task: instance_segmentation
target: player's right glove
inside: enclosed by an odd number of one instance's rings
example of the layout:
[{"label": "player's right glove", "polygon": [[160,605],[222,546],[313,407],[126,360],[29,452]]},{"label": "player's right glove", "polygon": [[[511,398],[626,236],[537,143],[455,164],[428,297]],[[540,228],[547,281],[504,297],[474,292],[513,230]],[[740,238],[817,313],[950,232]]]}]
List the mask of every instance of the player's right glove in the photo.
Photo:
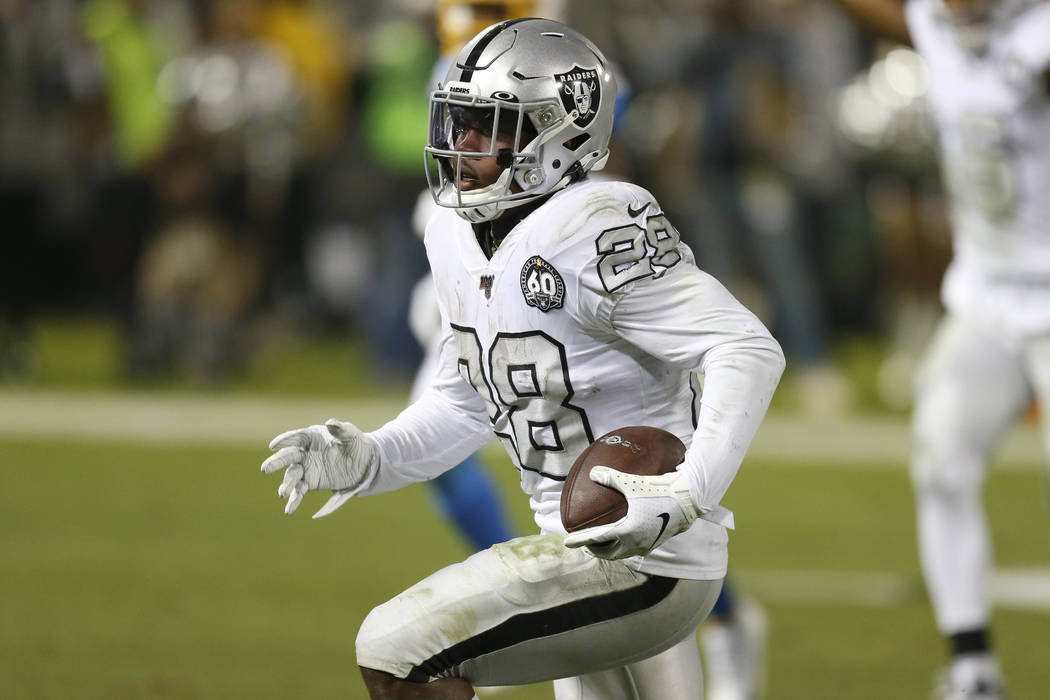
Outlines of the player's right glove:
[{"label": "player's right glove", "polygon": [[285,509],[286,514],[294,513],[307,491],[327,489],[336,492],[313,517],[321,517],[332,512],[349,498],[348,492],[364,482],[378,467],[378,456],[373,439],[352,424],[332,418],[323,425],[315,425],[282,433],[272,440],[269,447],[277,451],[262,463],[261,470],[268,474],[286,467],[283,481],[278,490],[278,495],[288,500]]},{"label": "player's right glove", "polygon": [[653,476],[642,476],[625,473],[605,466],[593,466],[588,474],[592,481],[620,492],[627,498],[628,510],[626,515],[614,523],[587,528],[565,536],[564,545],[571,548],[586,546],[596,556],[606,559],[619,559],[648,553],[675,535],[686,530],[702,513],[691,500],[686,473],[679,471]]},{"label": "player's right glove", "polygon": [[627,473],[605,466],[595,466],[590,469],[589,478],[596,483],[617,490],[627,499],[628,513],[617,522],[588,528],[566,535],[564,545],[571,548],[585,546],[598,558],[617,559],[646,554],[659,547],[672,537],[688,529],[696,519],[700,518],[730,529],[734,528],[734,519],[731,511],[720,505],[711,508],[699,507],[692,501],[687,473],[678,470],[660,475],[641,476]]}]

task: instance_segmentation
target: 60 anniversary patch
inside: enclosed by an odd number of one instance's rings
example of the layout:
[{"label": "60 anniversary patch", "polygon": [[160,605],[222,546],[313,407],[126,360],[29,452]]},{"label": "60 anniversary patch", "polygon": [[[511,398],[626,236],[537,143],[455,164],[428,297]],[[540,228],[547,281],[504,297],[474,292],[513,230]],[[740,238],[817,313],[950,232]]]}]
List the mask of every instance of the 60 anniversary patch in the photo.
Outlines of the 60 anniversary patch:
[{"label": "60 anniversary patch", "polygon": [[526,262],[521,271],[520,278],[521,288],[527,305],[536,307],[544,312],[563,306],[564,296],[564,282],[559,272],[540,256],[533,256]]}]

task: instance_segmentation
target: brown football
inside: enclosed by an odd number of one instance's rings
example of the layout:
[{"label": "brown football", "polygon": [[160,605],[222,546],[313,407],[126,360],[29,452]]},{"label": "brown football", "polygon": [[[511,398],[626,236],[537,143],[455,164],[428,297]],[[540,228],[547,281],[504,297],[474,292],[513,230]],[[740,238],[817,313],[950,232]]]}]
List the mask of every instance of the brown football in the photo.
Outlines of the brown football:
[{"label": "brown football", "polygon": [[612,431],[598,438],[579,455],[568,474],[561,496],[560,511],[562,523],[569,533],[585,528],[615,522],[627,514],[627,503],[623,495],[614,489],[597,484],[589,478],[590,468],[601,465],[636,475],[659,475],[672,471],[683,461],[686,447],[678,437],[662,429],[645,426],[631,426]]}]

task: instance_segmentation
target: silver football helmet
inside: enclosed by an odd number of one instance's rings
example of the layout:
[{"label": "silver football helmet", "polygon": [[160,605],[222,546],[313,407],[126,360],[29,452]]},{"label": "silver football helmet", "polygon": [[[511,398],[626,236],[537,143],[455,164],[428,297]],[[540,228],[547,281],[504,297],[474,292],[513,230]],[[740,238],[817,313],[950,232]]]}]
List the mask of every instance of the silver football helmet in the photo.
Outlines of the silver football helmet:
[{"label": "silver football helmet", "polygon": [[[607,160],[616,96],[616,81],[605,58],[593,43],[569,27],[548,19],[526,18],[498,22],[479,33],[459,52],[438,89],[431,94],[428,144],[424,150],[428,183],[435,202],[441,206],[455,208],[462,217],[474,223],[496,219],[502,212],[558,190],[591,170],[601,169]],[[494,158],[502,169],[497,181],[487,186],[463,188],[463,160]],[[489,151],[456,151],[456,139],[468,128],[492,137]],[[497,148],[497,135],[506,143],[511,147]]]}]

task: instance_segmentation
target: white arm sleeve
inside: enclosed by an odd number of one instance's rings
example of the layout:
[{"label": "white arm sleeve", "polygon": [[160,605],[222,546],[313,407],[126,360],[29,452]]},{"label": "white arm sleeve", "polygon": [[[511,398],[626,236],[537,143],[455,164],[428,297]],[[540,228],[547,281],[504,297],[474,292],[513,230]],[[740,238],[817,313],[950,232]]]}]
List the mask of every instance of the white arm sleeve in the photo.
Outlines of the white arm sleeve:
[{"label": "white arm sleeve", "polygon": [[392,491],[412,483],[431,479],[450,469],[491,440],[493,435],[484,404],[478,395],[459,375],[455,343],[447,333],[440,350],[438,371],[429,388],[414,402],[393,419],[371,434],[379,453],[379,466],[372,478],[356,490],[353,495],[371,495]]},{"label": "white arm sleeve", "polygon": [[763,418],[786,364],[781,347],[759,320],[712,277],[690,265],[678,265],[661,278],[641,281],[623,293],[614,303],[610,319],[616,332],[640,349],[675,366],[705,375],[697,427],[685,456],[685,467],[690,479],[690,495],[703,512],[715,509],[728,489]]}]

